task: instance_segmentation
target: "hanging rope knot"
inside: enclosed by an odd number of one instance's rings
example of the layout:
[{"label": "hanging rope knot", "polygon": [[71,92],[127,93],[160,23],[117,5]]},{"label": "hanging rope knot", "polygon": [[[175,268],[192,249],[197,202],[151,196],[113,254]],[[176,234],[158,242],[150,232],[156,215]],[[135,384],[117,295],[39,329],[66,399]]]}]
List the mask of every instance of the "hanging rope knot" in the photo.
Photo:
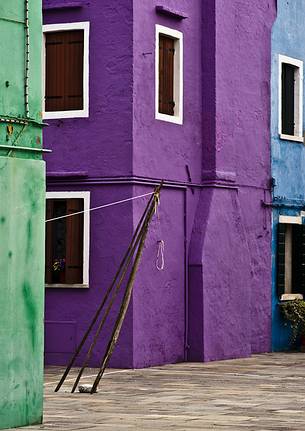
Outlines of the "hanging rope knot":
[{"label": "hanging rope knot", "polygon": [[164,255],[165,245],[164,240],[159,240],[158,243],[158,250],[157,254],[156,267],[159,271],[163,271],[165,266],[165,262]]}]

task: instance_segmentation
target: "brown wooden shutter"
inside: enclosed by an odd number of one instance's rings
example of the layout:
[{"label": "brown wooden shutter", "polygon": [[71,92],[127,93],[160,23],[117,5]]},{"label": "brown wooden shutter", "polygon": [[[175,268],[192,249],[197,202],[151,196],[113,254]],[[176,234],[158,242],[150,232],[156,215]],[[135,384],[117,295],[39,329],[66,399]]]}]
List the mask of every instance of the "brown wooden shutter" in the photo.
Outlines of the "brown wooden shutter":
[{"label": "brown wooden shutter", "polygon": [[302,293],[305,299],[305,225],[293,225],[292,252],[292,281],[293,293]]},{"label": "brown wooden shutter", "polygon": [[[65,282],[68,284],[79,284],[83,283],[83,213],[72,217],[67,217],[66,221],[66,278]],[[79,211],[83,211],[83,199],[67,199],[67,214],[71,214]]]},{"label": "brown wooden shutter", "polygon": [[84,45],[84,34],[83,30],[74,30],[76,31],[46,32],[46,70],[45,111],[51,111],[79,110],[83,109],[83,67]]},{"label": "brown wooden shutter", "polygon": [[286,229],[286,225],[281,223],[278,223],[278,232],[277,255],[277,292],[280,299],[281,295],[285,293],[285,243]]},{"label": "brown wooden shutter", "polygon": [[164,35],[160,35],[159,38],[159,112],[165,114],[170,115],[174,115],[174,68],[174,39],[171,38]]},{"label": "brown wooden shutter", "polygon": [[[53,224],[51,221],[50,223],[46,223],[46,231],[45,254],[45,282],[48,283],[52,283],[52,276],[53,254]],[[46,199],[46,219],[51,219],[53,216],[53,207],[54,201],[50,199]]]}]

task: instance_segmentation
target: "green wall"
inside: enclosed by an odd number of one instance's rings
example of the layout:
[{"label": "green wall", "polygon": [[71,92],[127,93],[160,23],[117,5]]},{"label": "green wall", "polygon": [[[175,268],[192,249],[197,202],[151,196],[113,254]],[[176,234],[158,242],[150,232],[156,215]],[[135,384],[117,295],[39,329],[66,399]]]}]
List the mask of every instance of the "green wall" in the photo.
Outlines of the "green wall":
[{"label": "green wall", "polygon": [[0,0],[0,56],[1,60],[0,73],[0,258],[0,429],[38,423],[42,421],[43,387],[43,320],[44,298],[44,229],[45,207],[45,168],[42,160],[41,105],[41,0],[29,0],[29,9],[30,53],[29,58],[29,113],[27,117],[24,92],[25,78],[25,0]]}]

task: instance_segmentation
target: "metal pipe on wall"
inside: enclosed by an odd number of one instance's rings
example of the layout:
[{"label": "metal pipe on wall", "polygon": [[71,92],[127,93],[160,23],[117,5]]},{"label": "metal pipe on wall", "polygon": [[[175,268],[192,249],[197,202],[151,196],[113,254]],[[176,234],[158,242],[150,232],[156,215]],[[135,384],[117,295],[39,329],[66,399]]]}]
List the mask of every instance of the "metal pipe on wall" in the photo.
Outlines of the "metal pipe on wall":
[{"label": "metal pipe on wall", "polygon": [[25,78],[24,87],[25,109],[25,114],[26,118],[29,118],[29,74],[30,52],[30,42],[29,21],[29,0],[25,0]]}]

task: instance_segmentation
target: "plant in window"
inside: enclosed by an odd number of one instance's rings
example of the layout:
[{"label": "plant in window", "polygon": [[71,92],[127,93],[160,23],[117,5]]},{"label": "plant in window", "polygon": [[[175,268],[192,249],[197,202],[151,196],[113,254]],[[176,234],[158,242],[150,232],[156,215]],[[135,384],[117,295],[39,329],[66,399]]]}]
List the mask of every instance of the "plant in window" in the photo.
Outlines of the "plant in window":
[{"label": "plant in window", "polygon": [[283,316],[285,320],[290,323],[291,331],[292,329],[291,339],[291,343],[295,344],[300,337],[301,339],[301,345],[305,344],[302,340],[305,340],[305,301],[300,299],[296,299],[291,301],[287,301],[280,304],[281,311]]},{"label": "plant in window", "polygon": [[53,262],[53,271],[55,272],[59,272],[64,270],[65,269],[65,265],[66,261],[64,258],[56,258]]}]

